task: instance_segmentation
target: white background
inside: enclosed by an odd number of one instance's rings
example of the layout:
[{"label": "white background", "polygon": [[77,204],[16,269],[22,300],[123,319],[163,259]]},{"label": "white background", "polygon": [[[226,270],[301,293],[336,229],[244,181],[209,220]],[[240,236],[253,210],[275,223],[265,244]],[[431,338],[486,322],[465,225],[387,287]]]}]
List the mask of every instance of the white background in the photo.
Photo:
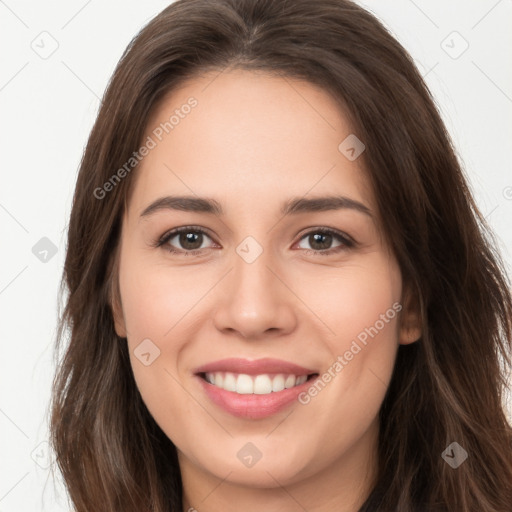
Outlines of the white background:
[{"label": "white background", "polygon": [[[56,491],[48,466],[51,458],[47,448],[47,411],[53,368],[53,348],[57,316],[57,294],[64,258],[65,234],[79,161],[107,82],[124,49],[136,32],[167,5],[167,1],[148,1],[50,0],[46,2],[0,0],[0,43],[3,49],[0,70],[1,139],[3,148],[1,155],[0,219],[3,263],[0,268],[0,292],[2,353],[0,372],[0,448],[1,452],[0,512],[51,511],[68,510],[63,489],[57,484]],[[512,0],[482,0],[475,2],[436,0],[368,0],[361,3],[377,15],[414,57],[437,101],[443,117],[459,151],[479,206],[495,230],[508,268],[512,268],[512,71],[510,53],[512,46]],[[32,247],[43,237],[49,238],[57,248],[56,255],[43,264],[32,252]],[[56,51],[46,59],[41,58],[32,47],[50,49],[58,44]],[[453,59],[466,43],[452,31],[457,31],[470,46],[463,54]]]}]

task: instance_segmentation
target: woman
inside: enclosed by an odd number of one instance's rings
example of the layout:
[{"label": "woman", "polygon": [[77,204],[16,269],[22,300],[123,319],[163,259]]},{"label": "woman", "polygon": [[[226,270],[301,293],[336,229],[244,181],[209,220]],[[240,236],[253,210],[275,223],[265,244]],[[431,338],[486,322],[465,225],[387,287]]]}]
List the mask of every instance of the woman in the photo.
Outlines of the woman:
[{"label": "woman", "polygon": [[71,215],[64,278],[69,293],[60,331],[71,328],[71,338],[55,381],[51,429],[58,462],[76,511],[286,510],[335,511],[508,511],[512,502],[512,431],[504,413],[502,395],[511,366],[512,304],[507,277],[481,214],[477,209],[432,98],[408,54],[371,14],[349,1],[178,0],[150,22],[130,44],[113,75],[83,157]]}]

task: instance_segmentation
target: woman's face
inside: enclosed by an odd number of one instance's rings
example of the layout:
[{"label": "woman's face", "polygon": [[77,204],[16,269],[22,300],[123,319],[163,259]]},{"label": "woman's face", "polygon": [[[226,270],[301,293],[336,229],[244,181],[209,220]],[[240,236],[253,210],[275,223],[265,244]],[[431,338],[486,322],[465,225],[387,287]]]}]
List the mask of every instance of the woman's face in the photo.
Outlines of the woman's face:
[{"label": "woman's face", "polygon": [[[415,331],[401,329],[402,281],[398,265],[379,230],[378,212],[358,154],[364,149],[330,95],[310,83],[246,71],[205,74],[169,94],[149,121],[133,190],[123,222],[119,274],[122,309],[116,312],[116,331],[127,339],[136,384],[152,416],[178,449],[183,480],[196,476],[256,487],[292,486],[319,478],[327,485],[329,473],[344,476],[347,487],[373,464],[378,432],[378,413],[391,377],[398,344],[415,341]],[[169,233],[186,226],[182,234]]]}]

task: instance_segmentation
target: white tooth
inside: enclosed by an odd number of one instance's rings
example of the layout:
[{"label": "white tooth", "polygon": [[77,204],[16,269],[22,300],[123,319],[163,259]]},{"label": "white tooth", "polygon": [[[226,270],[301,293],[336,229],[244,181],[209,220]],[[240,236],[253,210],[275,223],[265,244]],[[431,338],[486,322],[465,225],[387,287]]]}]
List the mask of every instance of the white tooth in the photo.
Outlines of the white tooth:
[{"label": "white tooth", "polygon": [[223,377],[222,373],[218,372],[217,371],[214,375],[214,382],[215,386],[222,388],[223,382]]},{"label": "white tooth", "polygon": [[206,379],[209,383],[214,384],[214,377],[212,373],[206,373],[205,376]]},{"label": "white tooth", "polygon": [[240,394],[253,394],[253,382],[252,378],[248,375],[244,374],[239,374],[238,376],[237,383],[236,387],[237,387],[236,391]]},{"label": "white tooth", "polygon": [[223,388],[228,391],[236,392],[237,387],[235,375],[232,373],[226,372],[224,377]]},{"label": "white tooth", "polygon": [[307,379],[307,375],[303,375],[303,376],[298,377],[296,381],[296,385],[299,385],[305,383]]},{"label": "white tooth", "polygon": [[269,376],[265,374],[266,375],[259,375],[255,378],[254,385],[254,394],[267,394],[272,392],[272,382]]},{"label": "white tooth", "polygon": [[284,375],[280,374],[274,377],[272,381],[272,390],[273,392],[277,392],[281,391],[286,388],[285,387],[285,379]]},{"label": "white tooth", "polygon": [[288,375],[285,381],[285,387],[286,389],[290,388],[294,386],[296,381],[296,377],[293,375]]}]

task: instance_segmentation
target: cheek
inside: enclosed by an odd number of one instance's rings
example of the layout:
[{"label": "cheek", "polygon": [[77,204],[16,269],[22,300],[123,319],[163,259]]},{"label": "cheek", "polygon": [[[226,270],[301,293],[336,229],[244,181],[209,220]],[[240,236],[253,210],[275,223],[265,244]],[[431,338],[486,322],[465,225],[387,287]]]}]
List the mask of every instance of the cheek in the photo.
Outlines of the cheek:
[{"label": "cheek", "polygon": [[347,307],[341,307],[336,326],[341,335],[337,351],[348,363],[346,368],[351,386],[367,386],[386,387],[390,378],[394,364],[398,340],[398,322],[401,309],[401,279],[400,274],[395,266],[387,262],[369,269],[362,275],[349,281],[342,299]]},{"label": "cheek", "polygon": [[303,275],[296,281],[299,285],[296,289],[300,297],[307,297],[307,304],[330,330],[330,334],[324,338],[338,352],[345,347],[347,341],[360,337],[364,343],[366,330],[376,325],[378,331],[383,331],[383,338],[391,335],[390,324],[394,326],[394,334],[397,334],[396,329],[397,307],[392,304],[399,304],[401,297],[401,276],[399,270],[393,260],[389,260],[378,253],[368,255],[364,264],[352,264],[333,269],[328,274],[321,269],[307,275]]},{"label": "cheek", "polygon": [[[184,266],[174,268],[139,257],[122,260],[119,279],[123,311],[127,332],[129,354],[135,380],[142,398],[155,420],[171,439],[181,436],[184,427],[182,423],[175,420],[173,411],[179,410],[184,416],[197,414],[197,407],[179,382],[183,377],[178,367],[188,342],[193,335],[197,322],[192,321],[197,317],[200,306],[204,304],[202,300],[218,279],[217,275],[200,273]],[[144,347],[143,351],[138,347]]]},{"label": "cheek", "polygon": [[[152,413],[166,410],[168,404],[164,403],[164,396],[179,395],[175,385],[176,365],[180,349],[180,337],[176,335],[186,322],[180,321],[194,302],[194,297],[197,293],[197,286],[183,287],[179,281],[178,272],[165,272],[161,265],[150,265],[142,259],[129,261],[128,259],[123,261],[120,273],[120,286],[123,313],[126,326],[129,355],[136,383],[143,399],[157,421],[159,416]],[[183,403],[181,407],[186,408],[187,404]]]},{"label": "cheek", "polygon": [[[336,348],[337,361],[341,366],[337,365],[341,378],[338,382],[341,392],[348,397],[353,396],[355,399],[351,407],[355,411],[363,411],[360,404],[364,403],[364,410],[374,413],[379,407],[390,381],[398,348],[397,339],[397,318],[391,318],[391,313],[386,321],[378,319],[360,329],[357,334],[341,341]],[[389,307],[388,312],[394,313],[393,309]],[[364,402],[358,401],[364,398]]]},{"label": "cheek", "polygon": [[200,278],[197,272],[192,272],[184,267],[171,269],[161,264],[152,265],[143,263],[139,265],[132,263],[127,265],[120,276],[120,284],[124,315],[128,333],[134,342],[139,339],[148,337],[160,340],[172,338],[173,331],[179,330],[186,322],[186,316],[193,308],[210,287],[204,278]]},{"label": "cheek", "polygon": [[[401,306],[401,277],[397,266],[391,261],[376,259],[374,264],[361,267],[352,266],[337,270],[337,275],[323,281],[323,293],[308,293],[314,311],[322,311],[319,315],[332,331],[331,335],[326,335],[323,342],[331,356],[323,368],[322,381],[304,397],[304,403],[315,403],[314,407],[320,408],[328,404],[333,417],[339,417],[343,425],[364,424],[372,420],[377,412],[383,399],[392,374],[398,346],[398,329]],[[304,283],[303,294],[312,283]]]}]

